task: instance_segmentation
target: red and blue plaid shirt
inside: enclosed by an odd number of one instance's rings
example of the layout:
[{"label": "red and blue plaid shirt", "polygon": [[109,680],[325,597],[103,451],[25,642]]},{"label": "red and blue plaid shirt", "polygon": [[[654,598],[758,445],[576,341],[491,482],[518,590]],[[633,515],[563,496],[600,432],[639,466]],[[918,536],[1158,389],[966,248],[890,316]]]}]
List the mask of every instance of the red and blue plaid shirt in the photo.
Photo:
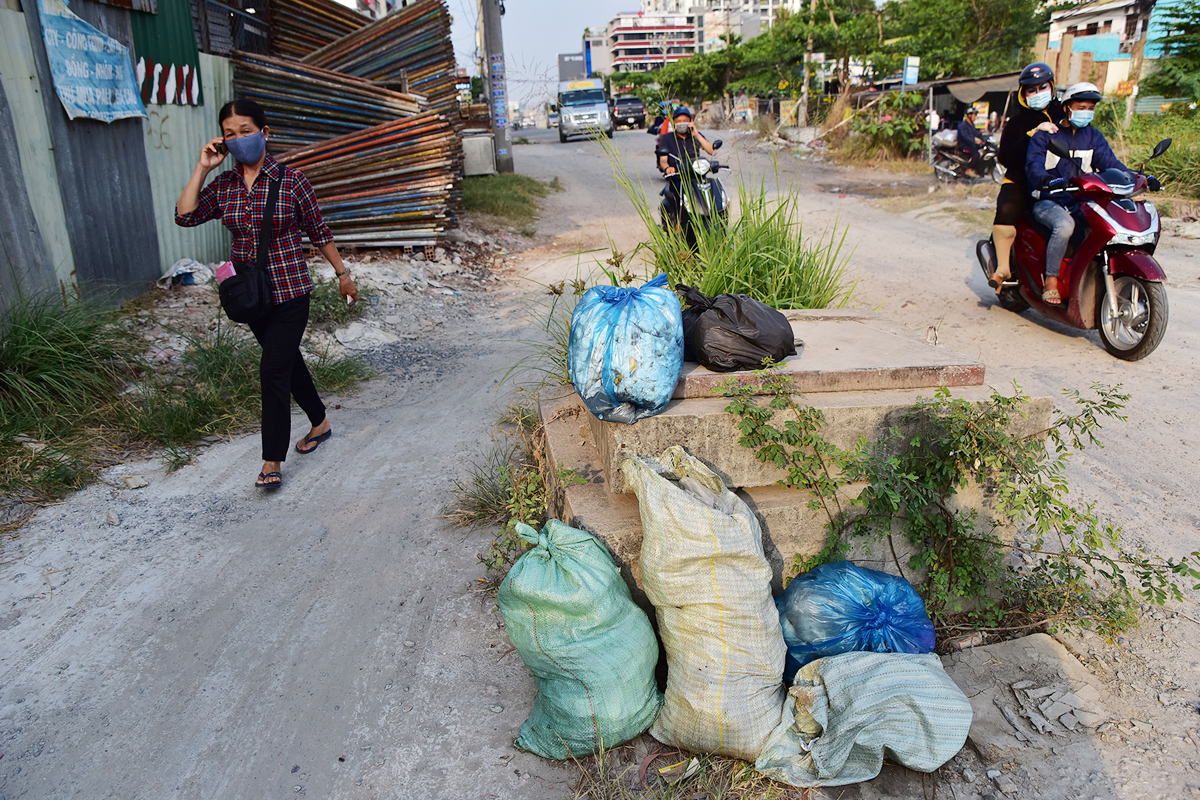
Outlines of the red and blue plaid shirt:
[{"label": "red and blue plaid shirt", "polygon": [[274,305],[311,293],[311,283],[306,261],[301,250],[301,228],[314,246],[320,247],[333,241],[332,233],[322,218],[312,186],[300,171],[279,164],[268,154],[250,192],[246,189],[241,164],[220,174],[200,192],[198,208],[184,215],[176,211],[175,221],[178,226],[191,227],[219,218],[232,233],[232,261],[256,262],[260,228],[265,211],[270,179],[282,177],[273,219],[273,240],[268,256],[268,269]]}]

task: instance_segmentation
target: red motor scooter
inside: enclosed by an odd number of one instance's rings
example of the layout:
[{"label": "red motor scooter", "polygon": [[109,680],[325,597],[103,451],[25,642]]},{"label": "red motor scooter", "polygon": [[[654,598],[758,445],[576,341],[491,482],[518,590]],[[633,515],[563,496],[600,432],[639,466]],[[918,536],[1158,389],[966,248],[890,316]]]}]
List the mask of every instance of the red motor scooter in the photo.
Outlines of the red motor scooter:
[{"label": "red motor scooter", "polygon": [[[1164,272],[1153,256],[1160,234],[1159,216],[1152,202],[1131,199],[1147,190],[1158,191],[1161,187],[1141,171],[1132,174],[1115,168],[1096,174],[1076,174],[1061,191],[1076,194],[1086,227],[1079,223],[1059,275],[1059,290],[1065,305],[1049,305],[1042,301],[1046,244],[1050,231],[1027,214],[1017,224],[1017,236],[1010,261],[1015,275],[1002,286],[997,302],[1004,308],[1020,314],[1031,307],[1046,317],[1079,329],[1098,329],[1105,349],[1116,358],[1134,362],[1150,354],[1160,343],[1167,327],[1168,309]],[[996,267],[994,244],[989,239],[977,243],[977,256],[986,278],[991,279]],[[1048,148],[1059,157],[1074,162],[1069,152],[1055,141]],[[1149,159],[1156,158],[1168,149],[1172,140],[1166,139],[1157,144]],[[1034,193],[1034,199],[1049,196],[1044,191]]]}]

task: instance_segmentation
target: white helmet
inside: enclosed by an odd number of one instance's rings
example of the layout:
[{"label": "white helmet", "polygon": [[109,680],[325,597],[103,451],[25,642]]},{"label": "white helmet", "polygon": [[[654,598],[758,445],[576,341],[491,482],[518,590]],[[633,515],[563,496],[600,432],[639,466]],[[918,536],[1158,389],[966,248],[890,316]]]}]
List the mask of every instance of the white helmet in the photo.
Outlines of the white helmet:
[{"label": "white helmet", "polygon": [[1072,85],[1066,90],[1061,100],[1064,105],[1073,100],[1078,100],[1099,102],[1102,98],[1101,93],[1097,86],[1089,82],[1080,82]]}]

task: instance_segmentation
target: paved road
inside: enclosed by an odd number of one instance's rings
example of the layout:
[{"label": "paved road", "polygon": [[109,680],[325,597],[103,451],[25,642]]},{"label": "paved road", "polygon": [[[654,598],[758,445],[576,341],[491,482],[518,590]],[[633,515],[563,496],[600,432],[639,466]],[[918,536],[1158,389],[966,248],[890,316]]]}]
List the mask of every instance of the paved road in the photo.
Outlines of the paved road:
[{"label": "paved road", "polygon": [[[485,451],[504,396],[493,392],[496,378],[522,351],[513,341],[534,335],[521,315],[522,292],[537,290],[517,281],[504,296],[471,297],[441,330],[394,350],[394,369],[332,413],[335,436],[314,455],[288,459],[285,490],[271,497],[248,485],[259,466],[255,435],[211,447],[193,465],[167,476],[158,462],[121,466],[86,491],[40,513],[6,549],[0,569],[0,792],[3,798],[386,798],[559,798],[569,794],[571,771],[512,750],[510,742],[532,702],[533,683],[508,646],[489,598],[472,592],[489,531],[455,531],[435,519],[464,460]],[[1171,329],[1158,354],[1135,365],[1107,357],[1094,336],[995,309],[971,256],[974,235],[959,228],[960,202],[937,214],[881,209],[866,193],[924,191],[928,179],[843,170],[755,150],[754,142],[727,136],[726,157],[743,179],[798,187],[806,232],[846,224],[860,302],[940,343],[981,358],[997,387],[1016,379],[1032,393],[1053,394],[1098,380],[1122,383],[1133,393],[1128,422],[1105,431],[1106,448],[1076,458],[1070,474],[1076,492],[1158,554],[1177,554],[1200,548],[1193,473],[1200,439],[1197,369],[1200,269],[1195,243],[1166,243],[1161,254],[1173,279]],[[640,222],[613,180],[611,163],[597,142],[558,143],[550,133],[530,131],[514,152],[518,170],[566,186],[547,200],[537,247],[525,254],[523,272],[546,281],[589,270],[611,238],[622,251],[637,243]],[[1132,638],[1130,674],[1167,676],[1200,659],[1195,637],[1159,635],[1155,626]],[[650,173],[650,137],[632,130],[612,140],[628,166]],[[1112,764],[1113,782],[1167,775],[1147,793],[1181,787],[1170,770]],[[124,474],[146,475],[151,486],[135,492],[114,486]],[[642,184],[652,198],[659,181],[647,177]]]}]

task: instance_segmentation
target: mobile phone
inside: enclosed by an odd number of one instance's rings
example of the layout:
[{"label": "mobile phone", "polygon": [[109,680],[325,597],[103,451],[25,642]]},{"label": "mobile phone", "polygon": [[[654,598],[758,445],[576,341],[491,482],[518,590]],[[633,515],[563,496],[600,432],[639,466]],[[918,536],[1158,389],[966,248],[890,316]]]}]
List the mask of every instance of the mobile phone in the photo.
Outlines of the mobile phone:
[{"label": "mobile phone", "polygon": [[224,155],[228,153],[228,148],[225,142],[222,140],[215,145],[215,148],[219,155]]}]

